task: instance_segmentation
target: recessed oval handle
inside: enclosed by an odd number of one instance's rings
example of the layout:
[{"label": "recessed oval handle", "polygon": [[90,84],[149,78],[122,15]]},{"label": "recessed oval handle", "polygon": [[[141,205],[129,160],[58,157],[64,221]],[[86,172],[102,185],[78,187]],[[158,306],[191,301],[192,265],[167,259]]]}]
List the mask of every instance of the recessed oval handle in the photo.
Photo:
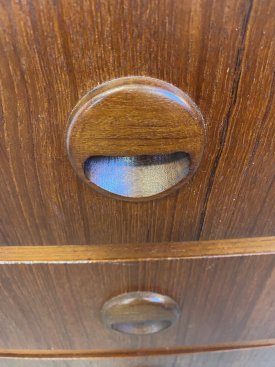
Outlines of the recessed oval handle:
[{"label": "recessed oval handle", "polygon": [[188,95],[174,86],[161,80],[144,77],[127,77],[113,80],[105,83],[94,89],[81,99],[72,112],[69,121],[66,139],[66,145],[69,159],[77,174],[87,183],[99,191],[121,198],[129,200],[135,200],[153,198],[157,195],[163,195],[185,183],[192,177],[199,165],[203,153],[205,138],[205,128],[202,116],[198,108]]},{"label": "recessed oval handle", "polygon": [[150,292],[133,292],[120,295],[111,299],[104,304],[101,313],[102,319],[106,327],[110,329],[115,330],[121,333],[143,335],[156,333],[162,330],[166,329],[174,324],[178,318],[180,313],[179,307],[173,299],[167,296]]}]

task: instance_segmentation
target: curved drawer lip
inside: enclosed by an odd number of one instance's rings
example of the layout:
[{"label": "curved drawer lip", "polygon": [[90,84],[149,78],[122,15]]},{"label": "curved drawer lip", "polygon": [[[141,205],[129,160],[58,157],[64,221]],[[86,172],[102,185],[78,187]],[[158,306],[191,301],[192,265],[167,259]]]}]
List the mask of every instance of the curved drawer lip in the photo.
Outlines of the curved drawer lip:
[{"label": "curved drawer lip", "polygon": [[0,350],[0,361],[5,358],[18,359],[51,359],[93,359],[116,358],[123,358],[128,357],[132,358],[149,357],[162,356],[160,357],[171,356],[180,356],[205,353],[217,353],[221,352],[263,349],[275,349],[275,339],[270,339],[268,340],[263,340],[250,342],[213,345],[198,346],[192,347],[152,349],[134,350],[108,350],[110,351],[102,350],[15,350]]},{"label": "curved drawer lip", "polygon": [[4,362],[6,367],[17,367],[19,362],[21,366],[32,367],[44,366],[53,367],[68,366],[81,367],[86,364],[92,367],[96,367],[100,364],[103,367],[110,367],[110,360],[113,367],[122,367],[156,366],[173,366],[177,367],[188,366],[193,367],[207,363],[207,366],[217,367],[223,364],[230,365],[241,362],[240,366],[249,366],[253,367],[264,366],[270,361],[274,360],[275,352],[274,346],[267,347],[262,347],[239,349],[213,351],[195,352],[184,354],[179,354],[161,355],[163,354],[144,356],[124,356],[118,355],[97,357],[95,356],[84,356],[80,357],[72,356],[67,358],[63,357],[54,357],[54,358],[42,356],[26,357],[19,356],[13,357],[12,356],[0,357],[0,361]]},{"label": "curved drawer lip", "polygon": [[273,237],[243,238],[239,239],[214,240],[182,242],[152,243],[128,244],[79,245],[59,246],[0,246],[0,264],[13,263],[23,263],[27,264],[38,263],[86,263],[115,261],[119,263],[126,261],[149,261],[165,259],[177,259],[198,258],[207,256],[216,257],[228,257],[243,255],[254,255],[275,254],[275,236]]}]

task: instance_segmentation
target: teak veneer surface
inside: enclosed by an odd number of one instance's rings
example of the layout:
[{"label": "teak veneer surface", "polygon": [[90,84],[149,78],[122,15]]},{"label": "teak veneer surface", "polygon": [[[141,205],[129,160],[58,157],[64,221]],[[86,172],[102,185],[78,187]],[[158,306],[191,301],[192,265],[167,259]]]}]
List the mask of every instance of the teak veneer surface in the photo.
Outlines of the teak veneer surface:
[{"label": "teak veneer surface", "polygon": [[[112,252],[110,245],[103,245],[93,246],[73,246],[9,247],[5,246],[0,248],[0,329],[6,331],[0,334],[0,350],[40,350],[57,351],[90,350],[94,352],[101,351],[112,353],[116,351],[133,351],[171,349],[232,344],[236,346],[246,344],[274,343],[275,337],[275,239],[270,238],[235,241],[210,241],[210,243],[146,244],[138,246],[124,245],[114,245],[122,255],[118,257],[118,252]],[[172,327],[157,334],[140,336],[123,334],[108,329],[103,325],[100,314],[103,304],[111,298],[127,292],[153,292],[169,296],[178,303],[180,310],[180,318]]]},{"label": "teak veneer surface", "polygon": [[[78,245],[82,244],[156,242],[275,235],[274,139],[275,133],[274,72],[275,52],[274,1],[248,0],[192,0],[117,0],[88,1],[70,0],[9,1],[1,0],[0,5],[0,171],[0,244],[4,246],[13,245]],[[188,184],[164,198],[147,202],[133,203],[123,202],[97,193],[78,179],[69,163],[65,149],[65,132],[69,114],[79,99],[92,88],[105,81],[131,75],[154,77],[171,83],[190,95],[202,112],[207,125],[207,143],[199,171]]]}]

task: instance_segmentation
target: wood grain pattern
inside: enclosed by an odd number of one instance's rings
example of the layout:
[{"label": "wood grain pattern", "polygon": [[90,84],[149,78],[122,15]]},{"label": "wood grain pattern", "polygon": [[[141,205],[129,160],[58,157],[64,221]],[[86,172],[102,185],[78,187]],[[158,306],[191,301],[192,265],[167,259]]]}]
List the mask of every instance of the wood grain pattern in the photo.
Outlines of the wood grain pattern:
[{"label": "wood grain pattern", "polygon": [[[263,244],[263,253],[259,242],[256,253],[249,251],[238,254],[234,251],[229,256],[225,246],[220,248],[220,256],[213,255],[199,256],[193,245],[186,254],[182,245],[182,258],[178,252],[176,258],[164,257],[150,260],[144,256],[126,261],[117,259],[104,261],[104,251],[98,253],[97,261],[92,261],[88,256],[86,260],[65,262],[61,248],[72,256],[75,249],[66,250],[67,246],[60,246],[58,257],[64,261],[39,262],[42,257],[32,254],[32,247],[23,247],[25,254],[20,261],[1,262],[0,271],[0,296],[1,300],[0,319],[0,329],[6,331],[0,334],[0,350],[88,350],[96,352],[135,351],[169,349],[215,345],[273,342],[275,338],[274,306],[275,302],[275,258],[273,241],[273,253]],[[123,293],[135,291],[145,291],[154,292],[169,296],[179,304],[181,316],[174,326],[157,334],[144,336],[126,335],[107,329],[101,322],[100,312],[104,303],[109,299]],[[12,251],[14,247],[3,247]],[[29,249],[29,262],[26,254]],[[159,252],[156,244],[154,251]],[[40,247],[42,254],[45,247]],[[45,246],[46,253],[50,253]],[[36,256],[38,261],[33,261]]]},{"label": "wood grain pattern", "polygon": [[[248,0],[203,1],[145,0],[93,0],[82,2],[76,0],[4,1],[0,2],[0,114],[1,118],[0,131],[0,200],[1,204],[0,245],[64,245],[179,241],[186,240],[269,235],[275,234],[274,155],[274,112],[272,74],[274,67],[274,1]],[[126,203],[103,197],[81,183],[71,170],[64,147],[66,121],[77,100],[90,89],[107,80],[128,75],[150,76],[170,82],[188,93],[200,108],[208,124],[208,143],[200,171],[191,181],[176,194],[147,203]]]},{"label": "wood grain pattern", "polygon": [[239,237],[246,231],[251,235],[271,233],[275,230],[275,180],[275,125],[274,121],[275,105],[275,22],[274,18],[275,8],[275,1],[265,2],[257,1],[252,3],[247,26],[247,33],[244,38],[243,48],[240,52],[240,60],[236,67],[237,75],[235,88],[233,89],[232,104],[228,118],[222,128],[221,137],[221,147],[216,156],[208,185],[208,193],[205,198],[204,208],[201,220],[201,238]]},{"label": "wood grain pattern", "polygon": [[91,156],[105,155],[110,156],[128,156],[170,153],[186,151],[190,156],[194,164],[200,160],[202,147],[204,143],[205,133],[202,117],[196,106],[190,97],[172,85],[156,79],[143,77],[129,77],[111,80],[92,90],[79,101],[70,117],[67,139],[67,150],[73,160],[80,160],[80,167]]},{"label": "wood grain pattern", "polygon": [[275,347],[256,348],[240,350],[224,351],[201,353],[194,353],[183,355],[160,356],[121,358],[117,357],[107,358],[84,358],[78,359],[74,358],[62,359],[40,358],[39,359],[33,358],[0,358],[0,362],[6,367],[92,367],[108,367],[111,365],[114,367],[138,367],[142,366],[159,367],[165,367],[169,366],[180,367],[252,367],[273,367],[275,355]]}]

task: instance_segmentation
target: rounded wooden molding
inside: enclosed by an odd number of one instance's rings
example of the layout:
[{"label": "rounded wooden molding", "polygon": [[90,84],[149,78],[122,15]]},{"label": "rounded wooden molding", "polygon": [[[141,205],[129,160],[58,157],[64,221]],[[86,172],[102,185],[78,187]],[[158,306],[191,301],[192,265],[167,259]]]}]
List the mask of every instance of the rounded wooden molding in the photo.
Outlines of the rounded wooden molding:
[{"label": "rounded wooden molding", "polygon": [[140,335],[153,334],[168,328],[176,322],[180,314],[179,306],[173,299],[167,296],[151,292],[131,292],[120,295],[109,300],[104,304],[101,312],[102,320],[107,328],[123,333]]},{"label": "rounded wooden molding", "polygon": [[66,138],[66,146],[69,159],[75,171],[82,180],[99,191],[121,199],[132,200],[152,199],[166,194],[187,182],[194,174],[200,163],[204,148],[206,132],[203,118],[198,108],[189,96],[174,86],[161,80],[145,77],[134,76],[111,80],[93,89],[80,100],[70,115]]}]

